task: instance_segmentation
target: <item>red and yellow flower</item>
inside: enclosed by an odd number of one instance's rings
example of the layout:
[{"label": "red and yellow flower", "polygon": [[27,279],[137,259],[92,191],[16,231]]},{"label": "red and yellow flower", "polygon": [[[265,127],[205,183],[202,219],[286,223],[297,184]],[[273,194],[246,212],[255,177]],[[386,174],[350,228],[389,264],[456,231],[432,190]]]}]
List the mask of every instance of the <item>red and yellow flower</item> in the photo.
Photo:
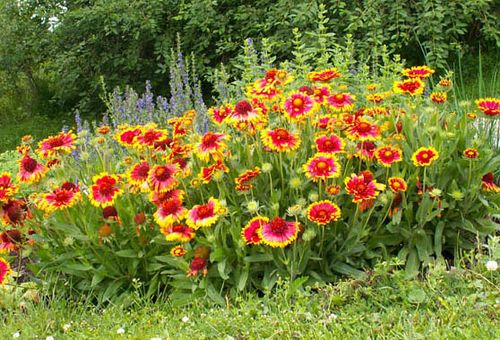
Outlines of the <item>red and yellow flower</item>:
[{"label": "red and yellow flower", "polygon": [[341,73],[339,73],[337,68],[329,68],[331,69],[327,69],[319,71],[311,72],[307,74],[307,78],[311,81],[318,82],[328,82],[333,79],[341,77]]},{"label": "red and yellow flower", "polygon": [[325,136],[320,136],[315,139],[316,148],[318,152],[327,153],[334,153],[343,151],[344,147],[344,143],[342,139],[338,136],[334,134],[329,135]]},{"label": "red and yellow flower", "polygon": [[39,208],[48,213],[59,210],[63,210],[74,206],[80,201],[82,197],[78,186],[71,182],[64,182],[61,187],[55,189],[49,193],[42,194],[39,203]]},{"label": "red and yellow flower", "polygon": [[413,79],[424,79],[429,77],[436,71],[426,66],[415,66],[410,68],[404,69],[402,70],[402,74],[407,77]]},{"label": "red and yellow flower", "polygon": [[220,201],[212,197],[211,197],[206,204],[196,205],[191,208],[187,214],[186,221],[188,226],[196,230],[202,227],[209,227],[216,223],[220,216],[221,210],[224,210],[220,203]]},{"label": "red and yellow flower", "polygon": [[435,148],[431,147],[421,147],[416,151],[414,152],[412,156],[412,160],[415,166],[430,166],[433,162],[439,158],[439,154],[437,150]]},{"label": "red and yellow flower", "polygon": [[402,160],[402,153],[401,149],[393,147],[394,146],[386,146],[378,148],[375,152],[375,156],[378,161],[384,166],[386,167],[390,167],[392,163],[399,162],[403,161]]},{"label": "red and yellow flower", "polygon": [[402,81],[398,81],[394,82],[393,87],[393,91],[396,93],[408,94],[412,96],[415,96],[420,95],[423,93],[425,86],[424,82],[422,81],[418,78],[413,78],[415,79],[410,79]]},{"label": "red and yellow flower", "polygon": [[133,165],[130,169],[127,174],[128,181],[131,185],[136,187],[141,188],[141,190],[147,189],[147,183],[149,175],[151,168],[147,161],[143,161]]},{"label": "red and yellow flower", "polygon": [[247,245],[258,245],[262,243],[262,238],[259,232],[261,230],[262,226],[269,222],[269,219],[266,217],[258,216],[251,219],[243,228],[241,233],[243,239]]},{"label": "red and yellow flower", "polygon": [[149,198],[150,202],[157,206],[158,207],[159,206],[164,202],[170,199],[183,200],[185,193],[183,190],[176,189],[172,189],[174,190],[160,192],[154,191],[150,192]]},{"label": "red and yellow flower", "polygon": [[47,174],[48,168],[34,159],[30,157],[28,153],[25,153],[21,160],[19,162],[19,171],[17,176],[19,181],[30,184],[35,183],[39,181]]},{"label": "red and yellow flower", "polygon": [[328,98],[331,94],[330,88],[326,85],[324,86],[319,87],[315,87],[311,90],[313,90],[312,96],[316,102],[316,103],[320,104],[324,104],[327,103]]},{"label": "red and yellow flower", "polygon": [[324,180],[328,178],[336,178],[340,176],[341,172],[341,167],[337,159],[334,154],[322,153],[317,153],[310,158],[303,166],[303,171],[307,177],[311,178],[313,181]]},{"label": "red and yellow flower", "polygon": [[8,276],[12,274],[12,271],[9,262],[4,259],[5,258],[0,257],[0,285],[4,285]]},{"label": "red and yellow flower", "polygon": [[244,191],[252,189],[253,185],[247,183],[254,178],[258,176],[261,172],[259,167],[255,167],[254,169],[248,170],[247,170],[242,174],[235,178],[236,190],[239,191]]},{"label": "red and yellow flower", "polygon": [[390,177],[388,180],[388,185],[391,191],[395,192],[393,193],[401,192],[405,192],[407,189],[407,184],[405,180],[403,178],[399,177]]},{"label": "red and yellow flower", "polygon": [[104,208],[113,205],[113,204],[117,197],[124,192],[120,186],[120,177],[117,175],[111,175],[106,172],[101,173],[101,174],[93,176],[93,184],[90,188],[89,198],[92,205]]},{"label": "red and yellow flower", "polygon": [[201,139],[196,148],[196,154],[199,159],[206,162],[211,157],[216,161],[222,161],[224,158],[224,152],[227,147],[225,141],[229,139],[229,135],[223,134],[221,133],[207,132]]},{"label": "red and yellow flower", "polygon": [[268,245],[272,247],[276,247],[283,248],[287,246],[297,239],[298,234],[300,230],[301,226],[299,222],[290,222],[283,219],[279,217],[277,217],[262,225],[257,231],[261,239],[263,244]]},{"label": "red and yellow flower", "polygon": [[141,128],[136,126],[123,125],[118,127],[119,131],[115,134],[114,138],[123,146],[128,147],[133,147],[137,141],[137,137],[142,134]]},{"label": "red and yellow flower", "polygon": [[311,116],[317,111],[319,107],[315,100],[311,97],[302,93],[298,92],[291,94],[283,103],[283,110],[286,116],[290,121],[295,122],[304,122],[307,118]]},{"label": "red and yellow flower", "polygon": [[178,225],[162,226],[160,229],[161,233],[165,235],[166,241],[183,243],[190,242],[196,235],[195,231],[187,226],[182,224],[176,224]]},{"label": "red and yellow flower", "polygon": [[352,111],[354,108],[354,104],[355,96],[349,93],[337,93],[339,94],[334,94],[328,97],[327,101],[329,105],[329,108],[333,109],[335,111],[345,112]]},{"label": "red and yellow flower", "polygon": [[374,141],[380,138],[380,129],[376,123],[372,123],[368,120],[361,118],[353,120],[352,124],[349,124],[345,132],[348,138],[352,140],[367,141]]},{"label": "red and yellow flower", "polygon": [[500,114],[500,99],[498,98],[482,98],[477,100],[476,99],[475,103],[477,106],[485,115],[494,117]]},{"label": "red and yellow flower", "polygon": [[183,246],[179,245],[174,247],[170,250],[170,254],[175,257],[181,257],[188,253],[187,252],[187,251]]},{"label": "red and yellow flower", "polygon": [[385,189],[385,185],[379,183],[373,178],[373,174],[368,171],[362,171],[359,175],[353,174],[349,177],[347,177],[344,181],[346,188],[347,193],[353,197],[352,202],[357,203],[361,203],[364,201],[372,200],[378,196],[381,191]]},{"label": "red and yellow flower", "polygon": [[180,222],[186,215],[188,211],[183,205],[182,201],[178,199],[172,198],[173,199],[168,199],[161,202],[157,210],[154,214],[154,218],[157,223],[162,227],[169,227],[176,223]]},{"label": "red and yellow flower", "polygon": [[446,92],[433,92],[432,94],[431,92],[430,98],[434,103],[441,104],[445,103],[447,101],[448,97]]},{"label": "red and yellow flower", "polygon": [[245,100],[240,100],[236,105],[229,119],[233,124],[237,124],[240,122],[253,123],[257,123],[263,119],[265,119],[266,107],[262,103],[257,100],[251,100],[253,101]]},{"label": "red and yellow flower", "polygon": [[482,179],[481,188],[486,191],[490,192],[499,193],[500,191],[500,186],[499,186],[495,183],[495,179],[493,174],[494,173],[490,172],[486,174],[482,177]]},{"label": "red and yellow flower", "polygon": [[55,136],[51,136],[39,142],[37,152],[40,157],[45,158],[60,156],[64,154],[68,154],[76,148],[75,143],[77,136],[71,132],[61,132]]},{"label": "red and yellow flower", "polygon": [[321,201],[315,202],[309,205],[307,209],[307,218],[311,221],[319,225],[324,225],[329,223],[333,221],[337,221],[341,216],[341,211],[338,205],[328,200],[323,200]]},{"label": "red and yellow flower", "polygon": [[473,148],[468,148],[464,150],[463,155],[468,158],[470,159],[474,159],[478,157],[479,155],[479,151],[477,149]]},{"label": "red and yellow flower", "polygon": [[4,172],[5,173],[0,173],[0,203],[5,202],[11,197],[15,195],[18,191],[19,190],[19,186],[14,183],[12,179],[11,174]]},{"label": "red and yellow flower", "polygon": [[154,191],[169,191],[176,187],[178,183],[176,176],[179,171],[178,164],[164,164],[162,165],[156,165],[152,167],[148,177],[148,181],[150,188]]},{"label": "red and yellow flower", "polygon": [[283,128],[279,128],[272,130],[265,130],[261,132],[261,139],[263,144],[267,147],[273,151],[282,152],[289,152],[297,149],[300,145],[301,141],[299,136]]},{"label": "red and yellow flower", "polygon": [[10,225],[15,227],[22,226],[25,220],[31,218],[32,214],[25,199],[10,199],[1,205],[0,206],[0,215],[2,222],[6,225]]},{"label": "red and yellow flower", "polygon": [[226,105],[219,107],[213,107],[208,110],[208,113],[212,120],[215,124],[220,125],[226,121],[226,119],[232,115],[234,108],[231,104],[226,104]]},{"label": "red and yellow flower", "polygon": [[135,144],[142,147],[146,147],[154,149],[156,144],[161,141],[167,139],[169,133],[165,130],[155,128],[157,127],[153,124],[143,127],[141,132],[136,138]]}]

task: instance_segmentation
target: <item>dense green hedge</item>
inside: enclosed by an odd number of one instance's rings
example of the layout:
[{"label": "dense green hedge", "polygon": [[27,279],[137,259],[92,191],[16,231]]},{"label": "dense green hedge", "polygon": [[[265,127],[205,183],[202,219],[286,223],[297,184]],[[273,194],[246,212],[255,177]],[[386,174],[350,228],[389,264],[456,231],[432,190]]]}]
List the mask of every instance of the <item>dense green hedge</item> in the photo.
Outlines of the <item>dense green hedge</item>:
[{"label": "dense green hedge", "polygon": [[[170,52],[175,45],[177,32],[182,38],[182,50],[195,53],[202,74],[210,74],[221,62],[228,63],[229,69],[234,70],[231,60],[239,53],[244,39],[253,38],[258,46],[262,38],[267,37],[275,55],[282,59],[290,57],[293,38],[292,28],[314,35],[320,22],[329,33],[323,37],[330,43],[342,43],[349,34],[354,38],[356,52],[362,58],[371,58],[376,64],[378,55],[384,51],[382,46],[387,45],[390,53],[399,53],[411,63],[422,63],[424,51],[428,62],[433,67],[443,66],[450,56],[480,46],[500,47],[500,35],[496,19],[500,12],[494,0],[463,1],[427,0],[412,1],[398,0],[375,0],[353,1],[323,0],[324,8],[319,1],[301,0],[279,0],[270,2],[265,0],[238,1],[232,0],[183,0],[119,0],[63,1],[58,0],[38,1],[23,1],[20,7],[17,0],[4,0],[0,6],[0,93],[22,99],[16,110],[58,115],[77,106],[86,114],[102,111],[102,104],[98,97],[101,75],[110,87],[127,84],[137,88],[143,87],[145,80],[150,79],[155,89],[167,87]],[[12,106],[0,100],[1,111],[12,110]],[[51,17],[60,18],[57,27],[51,24]]]}]

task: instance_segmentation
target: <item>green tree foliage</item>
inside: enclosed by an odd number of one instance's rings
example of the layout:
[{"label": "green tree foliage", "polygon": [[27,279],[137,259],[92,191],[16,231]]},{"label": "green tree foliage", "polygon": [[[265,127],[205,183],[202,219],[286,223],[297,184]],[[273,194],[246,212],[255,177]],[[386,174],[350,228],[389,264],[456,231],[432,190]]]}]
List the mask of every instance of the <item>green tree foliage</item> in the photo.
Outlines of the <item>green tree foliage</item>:
[{"label": "green tree foliage", "polygon": [[[0,22],[2,26],[0,34],[0,78],[2,93],[17,91],[17,97],[23,95],[24,109],[33,112],[63,112],[78,107],[82,113],[96,114],[103,110],[103,105],[99,98],[101,76],[109,87],[129,85],[139,89],[144,86],[145,80],[151,80],[154,89],[164,90],[167,86],[172,47],[176,45],[177,32],[182,38],[182,50],[195,54],[200,72],[212,77],[220,63],[226,64],[229,75],[237,72],[237,56],[245,39],[253,38],[261,51],[262,38],[267,38],[265,48],[272,51],[278,61],[292,58],[295,28],[304,38],[322,42],[318,48],[327,49],[332,43],[344,44],[348,36],[353,37],[353,48],[359,59],[369,59],[375,66],[384,53],[399,53],[411,63],[427,63],[434,67],[443,67],[456,51],[466,51],[480,46],[500,47],[500,31],[496,24],[500,9],[494,0],[459,1],[429,0],[410,1],[398,0],[358,0],[352,1],[330,0],[279,0],[271,2],[264,0],[135,0],[79,0],[67,1],[3,0],[1,7]],[[57,17],[57,26],[50,20]],[[205,93],[209,89],[205,82]],[[318,33],[324,37],[318,40]]]}]

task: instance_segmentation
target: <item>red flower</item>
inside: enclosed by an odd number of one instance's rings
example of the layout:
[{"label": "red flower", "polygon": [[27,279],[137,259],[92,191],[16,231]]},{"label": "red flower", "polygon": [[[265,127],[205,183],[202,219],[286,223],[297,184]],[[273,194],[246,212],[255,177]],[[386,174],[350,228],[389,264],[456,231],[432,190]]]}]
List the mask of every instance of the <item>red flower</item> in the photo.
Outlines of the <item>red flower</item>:
[{"label": "red flower", "polygon": [[246,224],[242,230],[242,235],[243,239],[247,245],[258,245],[262,243],[262,239],[259,232],[263,225],[269,222],[269,218],[258,216],[252,219]]},{"label": "red flower", "polygon": [[402,161],[402,152],[400,149],[392,147],[393,146],[387,146],[379,148],[375,151],[375,156],[380,163],[384,166],[386,167],[390,167],[392,163]]},{"label": "red flower", "polygon": [[206,259],[198,257],[195,257],[190,264],[188,273],[187,274],[188,277],[193,277],[197,276],[201,272],[205,277],[208,273],[207,266],[208,264]]},{"label": "red flower", "polygon": [[482,98],[475,101],[475,102],[477,106],[485,115],[494,117],[500,114],[500,99],[496,98]]},{"label": "red flower", "polygon": [[333,221],[337,221],[340,218],[341,214],[340,208],[334,203],[328,200],[322,200],[324,201],[315,202],[310,205],[307,210],[307,216],[309,220],[318,224],[319,225],[324,225],[329,223]]},{"label": "red flower", "polygon": [[90,191],[89,197],[91,204],[97,207],[102,207],[104,208],[113,204],[116,198],[124,192],[120,187],[120,183],[118,175],[110,175],[105,172],[100,174],[93,177],[94,184],[91,186]]},{"label": "red flower", "polygon": [[30,184],[35,183],[41,180],[45,175],[48,170],[48,168],[42,164],[37,162],[36,160],[30,157],[27,152],[19,162],[19,168],[18,179],[22,182]]}]

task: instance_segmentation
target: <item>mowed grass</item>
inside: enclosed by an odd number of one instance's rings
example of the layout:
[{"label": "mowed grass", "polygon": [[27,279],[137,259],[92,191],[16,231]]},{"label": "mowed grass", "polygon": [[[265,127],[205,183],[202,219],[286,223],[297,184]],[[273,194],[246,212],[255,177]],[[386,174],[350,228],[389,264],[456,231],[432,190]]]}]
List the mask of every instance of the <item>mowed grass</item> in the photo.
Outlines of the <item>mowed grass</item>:
[{"label": "mowed grass", "polygon": [[14,150],[21,141],[21,137],[25,135],[32,135],[35,141],[38,141],[45,138],[50,135],[56,133],[61,130],[65,123],[63,120],[45,117],[47,116],[34,115],[32,116],[23,117],[11,120],[7,119],[3,119],[0,123],[0,153],[10,150]]},{"label": "mowed grass", "polygon": [[328,339],[332,338],[347,339],[395,338],[402,339],[500,339],[498,327],[498,308],[500,304],[498,286],[499,273],[464,269],[447,270],[442,267],[432,268],[423,279],[407,280],[403,271],[391,272],[388,267],[380,266],[365,280],[345,280],[336,285],[295,290],[285,282],[278,283],[278,288],[260,296],[250,294],[227,299],[226,306],[218,306],[206,299],[199,299],[186,306],[174,306],[167,299],[163,302],[145,302],[138,296],[130,301],[130,307],[111,305],[104,307],[96,307],[87,302],[70,302],[59,296],[46,303],[33,304],[27,302],[22,309],[4,310],[0,328],[1,338],[10,338],[19,331],[20,339],[45,338],[52,335],[56,339],[75,339],[80,338],[103,339],[258,339],[262,338],[279,339]]}]

